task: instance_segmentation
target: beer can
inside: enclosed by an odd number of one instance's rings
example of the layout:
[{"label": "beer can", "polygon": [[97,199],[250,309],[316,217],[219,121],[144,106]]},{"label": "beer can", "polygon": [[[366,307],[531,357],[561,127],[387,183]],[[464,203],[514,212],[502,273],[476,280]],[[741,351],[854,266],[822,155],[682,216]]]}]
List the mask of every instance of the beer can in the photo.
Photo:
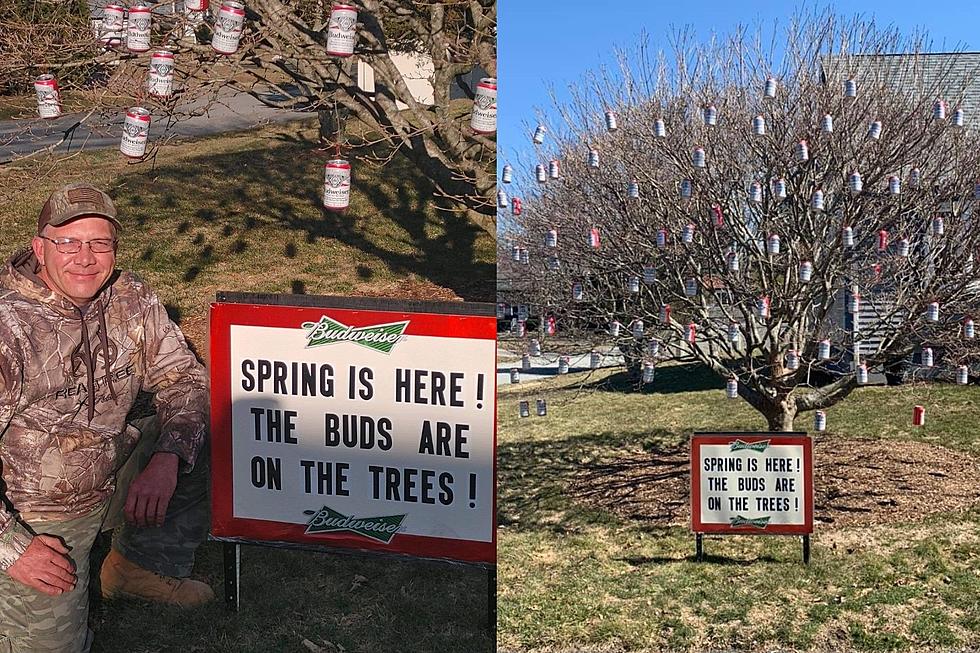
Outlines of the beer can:
[{"label": "beer can", "polygon": [[333,211],[341,211],[347,209],[350,203],[351,185],[351,165],[347,160],[339,159],[327,160],[324,169],[324,181],[323,202],[324,208]]},{"label": "beer can", "polygon": [[906,258],[910,255],[910,241],[906,238],[899,239],[897,252],[899,257]]},{"label": "beer can", "polygon": [[878,251],[883,251],[887,250],[889,242],[889,232],[883,229],[879,231],[878,236]]},{"label": "beer can", "polygon": [[552,336],[557,335],[557,322],[555,316],[549,316],[546,321],[546,326],[545,331],[547,335]]},{"label": "beer can", "polygon": [[520,371],[516,368],[512,368],[509,373],[510,375],[510,383],[515,384],[520,383]]},{"label": "beer can", "polygon": [[475,133],[488,134],[496,132],[497,124],[497,78],[482,78],[476,86],[475,91],[470,126]]},{"label": "beer can", "polygon": [[206,11],[209,7],[209,0],[184,0],[184,6],[185,10],[192,11]]},{"label": "beer can", "polygon": [[630,276],[627,284],[628,292],[632,294],[637,294],[640,290],[640,278],[637,276]]},{"label": "beer can", "polygon": [[651,362],[648,361],[643,363],[642,376],[642,382],[646,384],[653,383],[655,376],[655,365]]},{"label": "beer can", "polygon": [[942,236],[944,233],[944,219],[940,216],[935,216],[932,221],[932,232],[934,236]]},{"label": "beer can", "polygon": [[800,283],[809,283],[812,277],[813,267],[812,263],[809,261],[803,261],[800,265],[798,275],[798,279]]},{"label": "beer can", "polygon": [[505,318],[506,314],[507,305],[504,303],[496,303],[496,319],[500,320]]},{"label": "beer can", "polygon": [[815,412],[814,419],[814,430],[818,432],[823,432],[826,428],[826,415],[825,411],[819,410]]},{"label": "beer can", "polygon": [[597,250],[600,246],[600,234],[598,228],[592,227],[589,232],[589,246]]},{"label": "beer can", "polygon": [[690,322],[686,327],[685,334],[685,338],[687,342],[692,344],[696,342],[697,335],[696,330],[696,325],[694,322]]},{"label": "beer can", "polygon": [[[328,28],[326,51],[328,55],[343,57],[351,56],[354,51],[357,39],[356,29],[357,21],[357,7],[343,4],[334,4],[331,9]],[[494,96],[496,95],[494,87]]]},{"label": "beer can", "polygon": [[546,247],[553,248],[557,247],[558,234],[557,230],[553,229],[549,229],[546,233],[545,243]]},{"label": "beer can", "polygon": [[132,158],[141,158],[145,153],[148,140],[148,133],[151,120],[150,112],[146,109],[141,107],[133,107],[128,110],[125,118],[120,146],[120,151],[126,156]]},{"label": "beer can", "polygon": [[105,45],[109,47],[114,47],[120,45],[124,36],[124,29],[125,9],[121,4],[111,3],[104,7],[101,25],[100,41]]},{"label": "beer can", "polygon": [[594,149],[590,149],[588,157],[588,166],[591,168],[599,168],[600,161],[599,152]]},{"label": "beer can", "polygon": [[852,78],[844,81],[844,93],[845,97],[850,98],[855,98],[857,95],[857,84],[855,79]]},{"label": "beer can", "polygon": [[668,303],[661,306],[659,317],[661,322],[670,324],[671,318],[671,307]]},{"label": "beer can", "polygon": [[568,355],[563,355],[559,357],[558,366],[558,374],[567,374],[569,371],[569,367],[570,361]]},{"label": "beer can", "polygon": [[786,368],[789,370],[797,370],[799,367],[799,357],[797,351],[793,349],[789,349],[786,354]]},{"label": "beer can", "polygon": [[560,176],[560,164],[558,160],[551,160],[549,163],[549,178],[558,180]]},{"label": "beer can", "polygon": [[848,311],[853,314],[858,314],[860,310],[860,296],[859,292],[853,291],[849,294],[848,305]]},{"label": "beer can", "polygon": [[914,188],[919,188],[921,181],[921,172],[919,168],[913,168],[910,172],[910,179],[909,177],[910,185]]},{"label": "beer can", "polygon": [[60,93],[56,77],[47,73],[36,78],[34,82],[34,88],[36,93],[39,118],[40,117],[45,119],[58,117],[61,113]]},{"label": "beer can", "polygon": [[730,252],[727,257],[728,259],[728,270],[731,272],[738,272],[740,268],[739,256],[737,252]]},{"label": "beer can", "polygon": [[758,115],[752,120],[753,133],[756,135],[765,135],[766,131],[766,126],[765,119],[762,115]]},{"label": "beer can", "polygon": [[526,372],[532,370],[530,355],[526,353],[522,355],[522,362],[521,369]]},{"label": "beer can", "polygon": [[888,178],[888,187],[890,195],[899,195],[901,192],[901,182],[899,177],[893,175]]},{"label": "beer can", "polygon": [[667,131],[665,122],[661,117],[655,120],[654,126],[654,130],[656,137],[661,138],[665,138],[667,135]]},{"label": "beer can", "polygon": [[529,351],[528,353],[532,356],[540,356],[542,351],[539,339],[530,339],[528,347]]},{"label": "beer can", "polygon": [[767,296],[762,296],[758,298],[756,305],[757,313],[759,318],[765,319],[770,317],[770,298]]},{"label": "beer can", "polygon": [[694,277],[690,277],[685,279],[684,286],[684,290],[685,296],[689,297],[693,297],[697,295],[697,281]]},{"label": "beer can", "polygon": [[583,301],[584,297],[584,290],[582,282],[574,282],[572,285],[572,297],[574,301]]},{"label": "beer can", "polygon": [[608,330],[610,337],[617,337],[620,335],[621,327],[621,323],[616,320],[612,320],[609,324]]},{"label": "beer can", "polygon": [[638,181],[634,179],[629,182],[628,187],[628,197],[636,199],[640,198]]},{"label": "beer can", "polygon": [[513,216],[520,216],[522,212],[522,200],[518,197],[513,197],[511,200],[511,212]]},{"label": "beer can", "polygon": [[768,253],[771,255],[776,255],[780,253],[780,238],[778,234],[770,234],[768,241]]},{"label": "beer can", "polygon": [[659,356],[661,343],[658,339],[652,338],[647,344],[647,354],[650,358],[655,359]]},{"label": "beer can", "polygon": [[634,321],[631,324],[631,333],[633,337],[638,339],[643,337],[644,333],[645,325],[642,319],[637,319],[632,320]]},{"label": "beer can", "polygon": [[854,239],[853,230],[851,226],[846,226],[842,228],[842,242],[843,246],[849,248],[854,246]]},{"label": "beer can", "polygon": [[730,342],[736,343],[740,341],[740,330],[739,326],[737,322],[731,322],[728,326],[727,335]]},{"label": "beer can", "polygon": [[956,379],[956,383],[960,385],[966,385],[969,380],[969,371],[967,365],[959,365],[957,368]]},{"label": "beer can", "polygon": [[806,140],[800,140],[797,144],[795,150],[795,156],[798,162],[805,162],[809,159],[809,155],[808,144]]},{"label": "beer can", "polygon": [[667,239],[667,230],[662,228],[657,231],[657,238],[656,242],[658,248],[662,249],[666,247]]},{"label": "beer can", "polygon": [[529,406],[529,402],[526,400],[521,400],[519,403],[519,416],[522,418],[526,418],[530,416]]},{"label": "beer can", "polygon": [[848,183],[850,191],[855,194],[862,192],[863,188],[863,180],[861,174],[855,170],[848,176]]},{"label": "beer can", "polygon": [[509,205],[507,194],[502,188],[497,191],[497,204],[498,208],[505,208]]},{"label": "beer can", "polygon": [[590,369],[596,369],[600,366],[601,360],[601,356],[598,351],[592,350],[590,353]]},{"label": "beer can", "polygon": [[[655,267],[647,265],[643,267],[643,282],[648,285],[655,283],[656,279],[656,271]],[[659,234],[658,236],[658,243],[659,241]]]},{"label": "beer can", "polygon": [[946,114],[947,106],[946,102],[940,99],[936,99],[933,104],[933,108],[932,115],[933,119],[938,120],[943,120],[946,118]]},{"label": "beer can", "polygon": [[680,184],[680,196],[685,199],[691,198],[693,190],[693,185],[691,180],[687,179],[683,179]]},{"label": "beer can", "polygon": [[211,47],[220,54],[234,54],[238,49],[244,25],[245,17],[244,4],[231,0],[224,0],[215,21]]},{"label": "beer can", "polygon": [[924,347],[921,351],[921,363],[923,367],[933,367],[934,361],[934,356],[932,348],[928,347]]},{"label": "beer can", "polygon": [[738,396],[738,381],[734,378],[729,378],[726,384],[726,394],[727,398],[732,399],[736,399]]},{"label": "beer can", "polygon": [[772,77],[768,77],[765,82],[764,93],[764,98],[774,98],[776,94],[777,86],[776,80]]},{"label": "beer can", "polygon": [[702,168],[706,167],[706,162],[705,151],[702,147],[698,147],[693,151],[692,158],[692,165],[696,168]]},{"label": "beer can", "polygon": [[686,244],[692,244],[695,232],[695,227],[692,223],[688,223],[683,227],[681,237],[682,235],[682,242]]},{"label": "beer can", "polygon": [[618,122],[616,113],[608,109],[605,113],[605,121],[606,127],[608,131],[616,131],[618,128]]},{"label": "beer can", "polygon": [[821,128],[824,133],[832,133],[834,130],[834,120],[832,115],[828,113],[823,116],[821,123]]},{"label": "beer can", "polygon": [[963,325],[963,337],[966,339],[971,339],[975,338],[975,328],[974,321],[969,317],[964,320]]},{"label": "beer can", "polygon": [[520,262],[523,266],[529,264],[529,251],[525,248],[520,248]]},{"label": "beer can", "polygon": [[537,182],[542,184],[547,182],[547,172],[545,166],[542,164],[537,164],[535,167],[535,174]]},{"label": "beer can", "polygon": [[132,52],[145,52],[149,50],[151,46],[151,36],[152,24],[151,9],[149,6],[141,4],[133,4],[129,9],[127,28],[127,47]]},{"label": "beer can", "polygon": [[705,125],[710,126],[715,126],[717,123],[717,110],[714,105],[710,105],[703,109],[703,120]]},{"label": "beer can", "polygon": [[543,143],[545,136],[547,132],[547,128],[542,124],[538,124],[535,129],[532,136],[532,142],[539,145]]},{"label": "beer can", "polygon": [[724,225],[724,215],[722,210],[720,206],[716,204],[712,204],[710,211],[714,219],[713,225],[717,228],[722,228]]},{"label": "beer can", "polygon": [[758,182],[751,182],[749,190],[749,201],[753,203],[762,203],[762,185]]},{"label": "beer can", "polygon": [[547,404],[545,399],[536,399],[536,412],[537,416],[542,417],[547,415]]},{"label": "beer can", "polygon": [[560,268],[560,259],[556,256],[549,256],[547,259],[547,268],[551,271],[558,271]]},{"label": "beer can", "polygon": [[880,138],[882,127],[882,123],[879,121],[872,121],[869,125],[868,133],[868,137],[873,140],[877,140]]},{"label": "beer can", "polygon": [[507,184],[512,183],[512,179],[513,169],[510,164],[506,164],[503,166],[501,178],[502,182]]},{"label": "beer can", "polygon": [[964,109],[958,107],[954,112],[952,120],[952,125],[955,127],[960,128],[964,127],[965,121],[965,114]]},{"label": "beer can", "polygon": [[778,199],[784,199],[787,197],[786,180],[783,178],[776,178],[773,183],[773,192],[774,196]]},{"label": "beer can", "polygon": [[148,82],[148,92],[152,95],[158,97],[168,97],[172,94],[174,73],[175,68],[174,59],[174,54],[166,50],[158,50],[151,54]]},{"label": "beer can", "polygon": [[520,254],[521,248],[515,244],[512,248],[512,260],[516,262],[520,262]]},{"label": "beer can", "polygon": [[818,347],[818,358],[821,360],[826,360],[830,359],[831,355],[831,343],[829,339],[824,339],[819,342]]},{"label": "beer can", "polygon": [[527,332],[526,321],[523,319],[518,319],[516,325],[516,335],[519,337],[525,337]]},{"label": "beer can", "polygon": [[915,405],[913,411],[913,426],[924,426],[925,414],[924,407],[921,405]]},{"label": "beer can", "polygon": [[866,385],[869,381],[869,376],[868,372],[867,365],[863,363],[859,363],[857,370],[857,383],[861,385]]}]

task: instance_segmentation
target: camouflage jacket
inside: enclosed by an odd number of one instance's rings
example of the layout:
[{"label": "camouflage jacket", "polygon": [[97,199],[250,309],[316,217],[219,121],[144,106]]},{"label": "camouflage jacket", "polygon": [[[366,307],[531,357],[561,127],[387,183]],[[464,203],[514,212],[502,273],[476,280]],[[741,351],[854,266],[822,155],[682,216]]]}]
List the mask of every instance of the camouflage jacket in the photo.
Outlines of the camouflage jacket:
[{"label": "camouflage jacket", "polygon": [[107,500],[114,490],[115,473],[137,441],[138,430],[126,424],[126,416],[141,389],[153,393],[162,431],[157,450],[176,453],[181,460],[181,473],[189,473],[205,440],[208,418],[207,372],[188,348],[180,329],[172,322],[155,294],[134,274],[118,271],[84,312],[48,288],[36,275],[38,263],[29,249],[14,256],[0,275],[0,473],[0,569],[5,570],[24,552],[33,534],[24,525],[33,521],[62,521],[86,515]]}]

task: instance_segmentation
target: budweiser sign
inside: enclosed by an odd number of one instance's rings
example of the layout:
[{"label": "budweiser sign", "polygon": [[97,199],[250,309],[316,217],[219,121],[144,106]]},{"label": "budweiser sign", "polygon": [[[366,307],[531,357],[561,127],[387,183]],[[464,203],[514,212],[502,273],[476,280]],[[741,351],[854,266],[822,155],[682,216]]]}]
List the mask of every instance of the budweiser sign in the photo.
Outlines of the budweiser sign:
[{"label": "budweiser sign", "polygon": [[307,523],[306,534],[321,534],[337,532],[351,532],[387,544],[400,529],[403,521],[407,515],[397,515],[378,517],[358,517],[354,515],[347,516],[327,506],[323,506],[319,511],[305,510],[303,514],[312,516]]},{"label": "budweiser sign", "polygon": [[301,327],[308,330],[306,348],[316,347],[341,342],[353,342],[382,353],[388,354],[400,340],[409,324],[408,320],[377,325],[358,327],[351,327],[324,315],[318,322],[304,322]]}]

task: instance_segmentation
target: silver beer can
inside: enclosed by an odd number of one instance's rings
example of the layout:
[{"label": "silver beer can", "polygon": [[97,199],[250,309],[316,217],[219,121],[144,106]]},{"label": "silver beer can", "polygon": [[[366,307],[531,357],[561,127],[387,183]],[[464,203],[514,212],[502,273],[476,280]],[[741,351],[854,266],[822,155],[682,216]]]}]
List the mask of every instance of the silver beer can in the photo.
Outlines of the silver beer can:
[{"label": "silver beer can", "polygon": [[490,134],[496,132],[497,122],[497,78],[482,78],[476,86],[470,124],[471,129],[475,132],[481,134]]},{"label": "silver beer can", "polygon": [[151,55],[148,81],[148,92],[152,95],[158,97],[169,97],[172,93],[175,67],[174,60],[174,54],[166,50],[158,50]]},{"label": "silver beer can", "polygon": [[343,57],[351,56],[355,49],[357,38],[356,28],[358,15],[356,6],[341,4],[332,5],[329,21],[326,50],[328,55]]},{"label": "silver beer can", "polygon": [[333,211],[341,211],[347,209],[350,203],[351,187],[351,165],[347,160],[335,159],[326,162],[324,169],[323,204],[324,208]]},{"label": "silver beer can", "polygon": [[512,179],[513,169],[510,164],[506,164],[503,166],[501,178],[502,182],[507,184],[512,183]]},{"label": "silver beer can", "polygon": [[818,432],[823,432],[826,428],[826,414],[823,410],[819,410],[815,412],[814,421],[814,430]]},{"label": "silver beer can", "polygon": [[52,75],[48,74],[38,76],[34,82],[34,88],[36,93],[38,113],[39,117],[46,119],[58,117],[61,113],[60,92],[56,78]]},{"label": "silver beer can", "polygon": [[547,128],[543,124],[538,124],[535,129],[532,136],[532,142],[535,144],[543,144],[545,136],[547,132]]},{"label": "silver beer can", "polygon": [[215,21],[211,47],[220,54],[234,54],[238,49],[244,25],[245,17],[244,4],[231,0],[224,0]]},{"label": "silver beer can", "polygon": [[141,107],[133,107],[128,110],[125,118],[120,146],[120,151],[126,156],[132,158],[141,158],[145,155],[148,139],[148,135],[151,119],[150,111]]},{"label": "silver beer can", "polygon": [[130,51],[135,52],[145,52],[149,50],[151,46],[152,16],[150,7],[142,4],[136,4],[129,7],[129,12],[127,30],[127,46]]}]

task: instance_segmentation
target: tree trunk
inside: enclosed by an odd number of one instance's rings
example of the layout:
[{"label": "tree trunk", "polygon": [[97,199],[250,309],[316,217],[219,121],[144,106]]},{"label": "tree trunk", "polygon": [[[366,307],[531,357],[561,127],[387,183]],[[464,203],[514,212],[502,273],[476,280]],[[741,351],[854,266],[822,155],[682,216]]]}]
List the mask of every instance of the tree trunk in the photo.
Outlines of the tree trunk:
[{"label": "tree trunk", "polygon": [[767,420],[769,430],[787,432],[793,430],[794,420],[797,414],[796,407],[792,401],[788,400],[780,403],[773,403],[761,411]]}]

